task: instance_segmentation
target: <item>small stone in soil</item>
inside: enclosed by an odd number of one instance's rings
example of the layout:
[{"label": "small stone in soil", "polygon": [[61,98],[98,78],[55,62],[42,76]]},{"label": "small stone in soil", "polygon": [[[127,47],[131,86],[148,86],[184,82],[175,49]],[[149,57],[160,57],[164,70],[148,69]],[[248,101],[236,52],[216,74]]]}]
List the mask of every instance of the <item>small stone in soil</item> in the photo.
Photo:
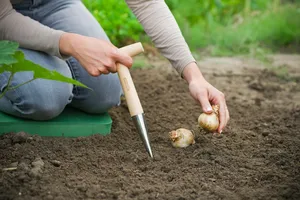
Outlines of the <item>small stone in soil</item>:
[{"label": "small stone in soil", "polygon": [[38,159],[34,159],[36,160],[32,162],[32,166],[38,168],[40,168],[44,166],[44,163],[42,159],[40,158],[36,158]]},{"label": "small stone in soil", "polygon": [[56,167],[57,167],[61,166],[61,162],[57,160],[51,160],[53,161],[49,161]]},{"label": "small stone in soil", "polygon": [[78,184],[77,188],[79,191],[86,192],[87,188],[87,187],[85,183],[83,183],[79,185]]},{"label": "small stone in soil", "polygon": [[34,177],[40,177],[40,176],[42,172],[42,168],[44,165],[44,163],[42,159],[40,158],[36,158],[35,161],[34,161],[31,163],[33,167],[30,171],[30,175]]},{"label": "small stone in soil", "polygon": [[12,143],[14,144],[19,143],[23,143],[27,141],[27,139],[29,136],[27,133],[23,132],[19,132],[15,134],[14,135],[12,139]]},{"label": "small stone in soil", "polygon": [[41,169],[39,168],[32,168],[30,172],[30,176],[33,177],[39,177],[41,172]]},{"label": "small stone in soil", "polygon": [[263,137],[264,136],[265,137],[269,135],[269,131],[265,130],[262,132]]}]

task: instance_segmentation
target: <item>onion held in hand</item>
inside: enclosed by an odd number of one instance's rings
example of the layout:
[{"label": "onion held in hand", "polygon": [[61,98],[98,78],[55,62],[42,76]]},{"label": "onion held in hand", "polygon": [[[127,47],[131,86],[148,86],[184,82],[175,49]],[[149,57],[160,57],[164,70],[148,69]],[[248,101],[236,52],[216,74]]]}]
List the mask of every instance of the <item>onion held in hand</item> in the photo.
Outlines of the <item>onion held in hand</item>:
[{"label": "onion held in hand", "polygon": [[172,142],[173,147],[183,148],[195,143],[194,136],[194,135],[190,130],[182,128],[179,128],[179,129],[171,131],[169,134],[170,138]]},{"label": "onion held in hand", "polygon": [[214,105],[212,106],[213,112],[209,114],[203,113],[199,116],[198,121],[199,126],[203,128],[205,130],[211,132],[213,132],[217,130],[219,126],[219,107],[218,105]]}]

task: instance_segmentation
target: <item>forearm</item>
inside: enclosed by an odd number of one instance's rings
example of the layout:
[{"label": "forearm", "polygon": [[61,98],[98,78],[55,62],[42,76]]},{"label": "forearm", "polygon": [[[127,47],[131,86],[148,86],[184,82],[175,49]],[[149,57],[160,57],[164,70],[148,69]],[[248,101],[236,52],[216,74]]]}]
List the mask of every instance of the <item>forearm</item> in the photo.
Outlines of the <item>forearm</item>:
[{"label": "forearm", "polygon": [[59,50],[59,42],[61,35],[65,32],[61,31],[55,30],[43,25],[36,21],[28,17],[24,16],[17,12],[13,9],[9,0],[0,0],[0,40],[8,40],[18,42],[21,47],[25,48],[44,52],[55,56],[62,57]]},{"label": "forearm", "polygon": [[182,75],[183,69],[189,64],[195,62],[195,60],[192,55],[186,42],[171,12],[163,0],[126,0],[127,3],[140,22],[143,26],[145,31],[153,41],[155,45],[161,52],[171,63],[180,75]]}]

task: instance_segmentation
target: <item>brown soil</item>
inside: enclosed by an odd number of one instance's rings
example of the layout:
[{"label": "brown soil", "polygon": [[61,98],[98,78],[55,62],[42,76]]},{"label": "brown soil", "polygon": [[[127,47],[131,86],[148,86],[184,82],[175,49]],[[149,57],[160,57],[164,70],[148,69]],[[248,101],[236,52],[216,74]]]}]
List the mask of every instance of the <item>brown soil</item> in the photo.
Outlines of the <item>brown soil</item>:
[{"label": "brown soil", "polygon": [[[266,69],[260,62],[242,58],[207,58],[199,62],[205,77],[214,85],[226,94],[232,120],[223,134],[217,137],[207,133],[197,127],[197,118],[201,112],[200,106],[190,97],[186,84],[169,66],[165,61],[150,61],[157,67],[131,70],[145,112],[152,148],[155,157],[152,161],[148,156],[131,120],[125,103],[110,112],[114,121],[112,133],[108,136],[97,135],[85,138],[42,138],[38,136],[30,136],[23,133],[3,135],[0,139],[0,168],[17,167],[16,170],[2,170],[0,180],[0,199],[44,199],[48,200],[79,199],[190,199],[300,199],[300,95],[299,82],[292,82],[292,78],[299,77],[300,70],[299,66],[300,60],[299,56],[286,57],[281,55],[273,57],[274,66],[280,60],[280,64],[293,72],[289,80],[283,79]],[[173,148],[168,138],[168,132],[181,127],[194,130],[197,143],[184,149]]]}]

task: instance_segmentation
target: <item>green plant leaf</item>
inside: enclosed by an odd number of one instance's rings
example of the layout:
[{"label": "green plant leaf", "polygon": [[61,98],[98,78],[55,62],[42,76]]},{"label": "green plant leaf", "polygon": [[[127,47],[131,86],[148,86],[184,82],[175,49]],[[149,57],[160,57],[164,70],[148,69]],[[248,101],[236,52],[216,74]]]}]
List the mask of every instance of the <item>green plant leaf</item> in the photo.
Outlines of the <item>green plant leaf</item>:
[{"label": "green plant leaf", "polygon": [[16,60],[13,56],[15,52],[19,46],[18,43],[9,41],[0,41],[0,65],[5,64],[11,64],[16,62]]},{"label": "green plant leaf", "polygon": [[2,65],[4,66],[0,66],[0,74],[6,71],[12,71],[12,69],[10,65]]},{"label": "green plant leaf", "polygon": [[14,58],[18,61],[17,63],[13,63],[10,68],[8,65],[1,66],[0,71],[1,74],[1,71],[10,71],[14,74],[18,72],[29,71],[31,71],[35,74],[33,75],[34,79],[39,79],[37,78],[52,80],[64,82],[69,83],[86,88],[90,89],[85,85],[71,78],[65,76],[56,71],[52,71],[44,68],[28,60],[25,60],[25,57],[22,51],[16,51],[14,55]]}]

